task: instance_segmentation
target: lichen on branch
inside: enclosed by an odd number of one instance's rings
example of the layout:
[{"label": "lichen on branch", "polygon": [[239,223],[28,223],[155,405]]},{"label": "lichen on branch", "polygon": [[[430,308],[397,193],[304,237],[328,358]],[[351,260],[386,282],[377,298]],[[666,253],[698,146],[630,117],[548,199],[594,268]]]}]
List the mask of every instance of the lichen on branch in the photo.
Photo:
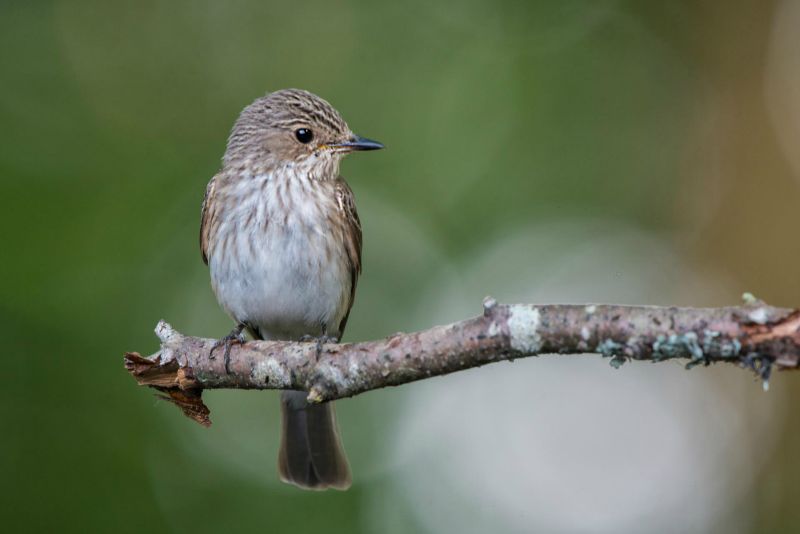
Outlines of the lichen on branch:
[{"label": "lichen on branch", "polygon": [[323,402],[505,360],[544,354],[570,354],[599,353],[617,369],[628,360],[665,361],[675,359],[686,360],[687,368],[719,362],[733,364],[755,371],[767,387],[772,369],[796,369],[800,364],[800,311],[773,307],[751,297],[743,306],[716,308],[693,308],[604,305],[503,305],[487,297],[480,316],[418,332],[395,334],[382,340],[341,344],[323,344],[319,353],[316,342],[256,341],[232,345],[228,371],[220,351],[211,351],[216,340],[182,335],[162,320],[155,330],[162,344],[159,351],[146,358],[137,353],[125,354],[125,367],[139,383],[159,390],[163,397],[179,406],[187,416],[205,425],[210,424],[208,408],[202,403],[202,389],[288,389],[308,391],[310,402]]}]

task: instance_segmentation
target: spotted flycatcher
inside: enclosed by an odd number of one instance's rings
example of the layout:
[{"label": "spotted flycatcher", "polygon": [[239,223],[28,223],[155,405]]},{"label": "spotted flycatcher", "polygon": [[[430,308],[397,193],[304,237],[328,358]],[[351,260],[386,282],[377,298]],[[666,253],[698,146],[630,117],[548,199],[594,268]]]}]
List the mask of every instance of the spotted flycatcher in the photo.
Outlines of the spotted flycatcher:
[{"label": "spotted flycatcher", "polygon": [[[220,304],[237,325],[219,344],[225,345],[226,369],[229,344],[243,341],[243,330],[257,339],[277,340],[340,339],[353,303],[361,262],[362,232],[351,189],[339,174],[340,161],[348,152],[381,149],[382,144],[355,135],[335,109],[327,101],[300,89],[279,90],[256,100],[242,111],[230,134],[221,169],[209,182],[203,203],[200,238],[203,259],[210,268],[212,287]],[[348,489],[352,478],[338,432],[332,403],[309,405],[306,392],[286,391],[281,394],[282,434],[278,463],[281,480],[308,489]]]}]

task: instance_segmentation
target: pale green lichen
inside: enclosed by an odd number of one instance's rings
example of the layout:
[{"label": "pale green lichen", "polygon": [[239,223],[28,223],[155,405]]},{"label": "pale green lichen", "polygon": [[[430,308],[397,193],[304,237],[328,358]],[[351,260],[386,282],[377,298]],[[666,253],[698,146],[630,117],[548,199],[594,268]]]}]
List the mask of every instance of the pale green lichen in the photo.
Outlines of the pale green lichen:
[{"label": "pale green lichen", "polygon": [[742,345],[738,339],[728,340],[722,337],[721,333],[717,331],[706,329],[703,333],[703,349],[706,354],[717,354],[723,358],[729,358],[738,357],[741,351]]},{"label": "pale green lichen", "polygon": [[691,362],[688,364],[692,366],[705,361],[705,357],[703,349],[698,342],[698,336],[693,332],[688,332],[684,334],[659,335],[656,339],[652,346],[653,360],[658,361],[675,358],[690,358]]},{"label": "pale green lichen", "polygon": [[760,301],[753,294],[749,292],[746,292],[742,294],[742,298],[743,302],[747,305],[754,305],[758,303]]},{"label": "pale green lichen", "polygon": [[626,361],[626,359],[622,356],[613,356],[609,362],[609,364],[615,369],[619,369]]},{"label": "pale green lichen", "polygon": [[610,365],[616,369],[618,369],[625,363],[626,359],[624,355],[624,345],[607,338],[597,345],[596,350],[599,353],[604,357],[608,357],[611,358]]},{"label": "pale green lichen", "polygon": [[621,353],[625,346],[610,339],[607,338],[597,345],[596,350],[605,357],[611,357]]},{"label": "pale green lichen", "polygon": [[697,334],[690,332],[683,334],[658,335],[652,347],[654,361],[676,358],[688,358],[691,360],[685,365],[689,369],[700,364],[708,364],[711,356],[726,358],[738,358],[742,348],[741,342],[737,339],[729,339],[716,330],[707,329],[703,331],[702,346],[699,342]]},{"label": "pale green lichen", "polygon": [[762,381],[762,387],[765,392],[769,390],[769,381],[771,374],[774,361],[773,359],[767,356],[763,356],[756,352],[752,352],[740,358],[740,362],[743,367],[751,369]]}]

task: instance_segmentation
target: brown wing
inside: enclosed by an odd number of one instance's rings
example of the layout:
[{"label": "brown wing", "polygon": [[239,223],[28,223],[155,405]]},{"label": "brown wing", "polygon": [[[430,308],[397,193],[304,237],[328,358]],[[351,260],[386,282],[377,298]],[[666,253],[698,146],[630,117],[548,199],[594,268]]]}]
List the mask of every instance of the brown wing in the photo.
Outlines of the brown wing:
[{"label": "brown wing", "polygon": [[217,176],[214,176],[208,183],[202,205],[200,233],[200,245],[203,262],[208,265],[208,250],[210,231],[214,217],[215,219],[216,211],[214,208],[213,198],[215,193]]},{"label": "brown wing", "polygon": [[337,204],[346,222],[345,231],[345,245],[349,263],[351,279],[351,291],[346,313],[339,326],[338,338],[342,335],[346,325],[350,310],[353,305],[358,277],[361,271],[362,233],[361,224],[357,212],[353,192],[343,178],[339,177],[336,181],[336,196]]}]

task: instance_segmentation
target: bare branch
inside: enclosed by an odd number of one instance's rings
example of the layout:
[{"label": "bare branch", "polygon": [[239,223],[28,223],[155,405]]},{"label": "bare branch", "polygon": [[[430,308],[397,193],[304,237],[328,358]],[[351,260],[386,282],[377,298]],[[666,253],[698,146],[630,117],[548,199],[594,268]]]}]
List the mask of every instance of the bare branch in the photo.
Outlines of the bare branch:
[{"label": "bare branch", "polygon": [[201,400],[202,389],[236,388],[247,389],[291,389],[308,391],[311,402],[324,402],[500,361],[543,354],[601,353],[616,368],[629,359],[659,361],[685,358],[688,367],[725,361],[755,371],[767,385],[772,368],[795,369],[800,365],[800,310],[776,308],[752,299],[744,306],[720,308],[690,308],[604,305],[502,305],[487,297],[482,316],[414,333],[399,333],[378,341],[323,345],[318,360],[315,342],[252,341],[231,347],[229,373],[225,371],[223,348],[210,353],[215,340],[184,336],[162,320],[155,330],[161,341],[161,350],[146,359],[137,353],[125,354],[125,366],[140,384],[156,388],[194,420],[209,425],[208,410]]}]

